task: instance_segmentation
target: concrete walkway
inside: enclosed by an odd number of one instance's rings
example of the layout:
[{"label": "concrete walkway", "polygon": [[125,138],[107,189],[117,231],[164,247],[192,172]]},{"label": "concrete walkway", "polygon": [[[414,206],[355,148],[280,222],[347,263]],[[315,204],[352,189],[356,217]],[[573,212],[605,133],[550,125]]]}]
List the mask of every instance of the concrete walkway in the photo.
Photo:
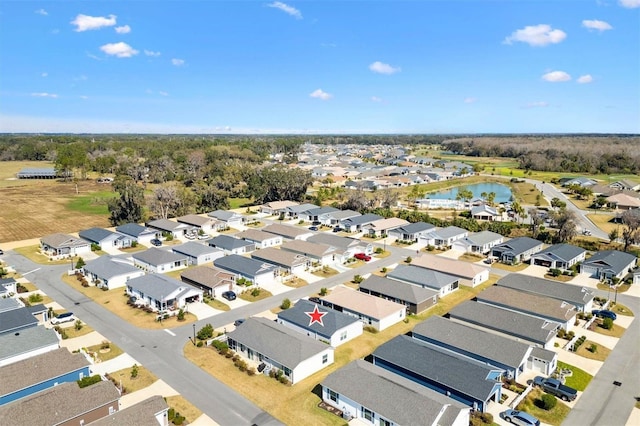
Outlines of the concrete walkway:
[{"label": "concrete walkway", "polygon": [[192,422],[189,424],[192,426],[218,426],[219,424],[215,422],[215,421],[205,414],[202,414],[202,415]]},{"label": "concrete walkway", "polygon": [[123,353],[117,357],[107,361],[99,363],[94,364],[91,368],[94,373],[103,375],[109,373],[113,373],[117,371],[132,367],[134,364],[141,365],[135,359],[126,353]]},{"label": "concrete walkway", "polygon": [[62,347],[66,347],[70,351],[74,351],[84,347],[87,347],[100,344],[107,339],[102,335],[96,331],[93,331],[87,334],[77,337],[70,339],[61,340],[60,345]]},{"label": "concrete walkway", "polygon": [[187,304],[186,312],[193,314],[200,320],[211,317],[221,312],[221,311],[213,308],[205,303],[195,302]]},{"label": "concrete walkway", "polygon": [[123,395],[120,400],[120,409],[125,409],[150,397],[155,395],[159,395],[166,397],[178,395],[178,392],[162,380],[158,380],[147,387],[132,393]]},{"label": "concrete walkway", "polygon": [[558,360],[568,364],[572,365],[585,371],[593,376],[595,376],[602,366],[604,362],[589,359],[568,351],[564,350],[557,350],[558,356]]}]

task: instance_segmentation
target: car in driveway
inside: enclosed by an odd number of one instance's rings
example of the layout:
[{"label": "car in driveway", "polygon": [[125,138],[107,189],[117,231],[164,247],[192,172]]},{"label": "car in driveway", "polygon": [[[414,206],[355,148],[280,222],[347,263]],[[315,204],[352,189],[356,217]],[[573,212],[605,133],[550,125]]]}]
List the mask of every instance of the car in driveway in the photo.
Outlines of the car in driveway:
[{"label": "car in driveway", "polygon": [[354,258],[359,259],[357,260],[370,261],[371,260],[371,256],[370,256],[365,253],[356,253],[354,256]]},{"label": "car in driveway", "polygon": [[504,420],[513,424],[525,426],[540,426],[540,420],[530,414],[523,411],[509,409],[500,413],[499,416]]},{"label": "car in driveway", "polygon": [[343,231],[344,230],[340,227],[334,227],[332,231],[333,232],[335,233]]},{"label": "car in driveway", "polygon": [[222,297],[230,301],[237,299],[235,298],[237,297],[235,292],[231,291],[226,291],[222,293]]},{"label": "car in driveway", "polygon": [[308,299],[309,301],[317,304],[321,304],[321,299],[317,297],[309,297]]},{"label": "car in driveway", "polygon": [[316,226],[312,226],[308,228],[310,229],[308,230],[314,231],[318,231],[319,228]]},{"label": "car in driveway", "polygon": [[153,246],[162,246],[162,241],[158,239],[153,239],[150,241]]},{"label": "car in driveway", "polygon": [[210,238],[211,238],[208,234],[204,233],[202,234],[198,234],[197,239],[200,240],[206,240]]},{"label": "car in driveway", "polygon": [[610,319],[615,320],[617,319],[617,315],[616,313],[609,310],[592,310],[592,315],[603,318],[612,318]]},{"label": "car in driveway", "polygon": [[51,324],[54,325],[62,324],[62,323],[74,321],[76,319],[73,313],[71,312],[65,312],[67,313],[62,313],[55,317],[51,319]]}]

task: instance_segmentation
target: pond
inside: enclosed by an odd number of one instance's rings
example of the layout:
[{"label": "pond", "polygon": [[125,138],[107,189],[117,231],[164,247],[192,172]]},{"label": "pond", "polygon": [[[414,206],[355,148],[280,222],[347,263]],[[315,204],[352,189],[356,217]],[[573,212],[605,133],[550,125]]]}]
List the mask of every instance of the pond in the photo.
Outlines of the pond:
[{"label": "pond", "polygon": [[496,183],[479,183],[481,184],[463,185],[435,193],[428,194],[426,198],[437,199],[446,199],[455,200],[460,188],[465,188],[469,190],[473,193],[473,198],[481,198],[481,193],[487,193],[494,192],[496,195],[494,199],[494,203],[503,203],[511,201],[512,193],[509,187],[505,185]]}]

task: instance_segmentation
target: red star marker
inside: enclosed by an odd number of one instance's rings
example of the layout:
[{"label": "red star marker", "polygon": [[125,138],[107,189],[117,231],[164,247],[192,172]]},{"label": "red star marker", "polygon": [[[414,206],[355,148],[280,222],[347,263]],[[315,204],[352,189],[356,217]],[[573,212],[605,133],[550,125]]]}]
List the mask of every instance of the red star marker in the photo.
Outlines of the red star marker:
[{"label": "red star marker", "polygon": [[310,321],[309,326],[310,326],[317,322],[318,323],[322,326],[324,326],[322,319],[328,312],[320,312],[318,309],[318,305],[314,306],[314,310],[311,312],[304,312],[310,317]]}]

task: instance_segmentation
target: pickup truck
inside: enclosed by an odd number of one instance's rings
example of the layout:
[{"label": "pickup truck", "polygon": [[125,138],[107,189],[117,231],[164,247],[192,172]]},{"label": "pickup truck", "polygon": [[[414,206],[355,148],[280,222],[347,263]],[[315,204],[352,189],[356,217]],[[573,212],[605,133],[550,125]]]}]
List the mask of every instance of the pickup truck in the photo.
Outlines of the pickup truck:
[{"label": "pickup truck", "polygon": [[578,391],[568,386],[563,385],[559,380],[551,378],[544,378],[540,376],[536,376],[533,381],[533,385],[542,388],[546,392],[554,395],[560,398],[565,401],[572,401],[576,399]]}]

